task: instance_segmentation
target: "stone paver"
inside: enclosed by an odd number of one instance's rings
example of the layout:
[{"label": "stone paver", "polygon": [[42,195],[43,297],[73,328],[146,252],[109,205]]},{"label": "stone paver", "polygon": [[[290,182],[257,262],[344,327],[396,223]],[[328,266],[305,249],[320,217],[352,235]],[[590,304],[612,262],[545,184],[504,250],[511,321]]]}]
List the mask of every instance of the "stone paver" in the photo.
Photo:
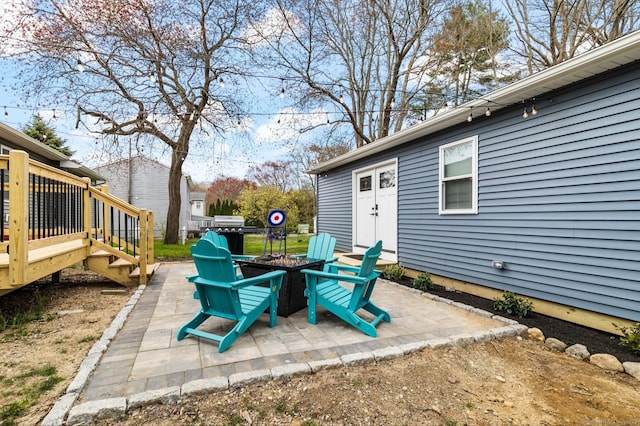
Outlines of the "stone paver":
[{"label": "stone paver", "polygon": [[[384,280],[378,280],[372,299],[391,314],[392,321],[378,325],[376,338],[368,337],[318,306],[317,325],[307,323],[307,309],[302,310],[287,317],[279,317],[277,326],[270,329],[266,313],[224,353],[219,353],[217,343],[190,336],[181,341],[176,340],[177,330],[199,310],[199,301],[193,298],[193,285],[183,277],[196,272],[193,263],[171,263],[161,265],[147,286],[141,286],[107,332],[106,338],[87,359],[67,395],[62,398],[46,419],[48,424],[58,424],[67,409],[67,424],[81,424],[150,401],[172,402],[183,396],[240,386],[263,380],[280,379],[346,365],[354,365],[397,357],[429,347],[470,343],[520,334],[526,327],[466,306],[460,306]],[[228,330],[231,322],[211,317],[200,327],[206,330]]]}]

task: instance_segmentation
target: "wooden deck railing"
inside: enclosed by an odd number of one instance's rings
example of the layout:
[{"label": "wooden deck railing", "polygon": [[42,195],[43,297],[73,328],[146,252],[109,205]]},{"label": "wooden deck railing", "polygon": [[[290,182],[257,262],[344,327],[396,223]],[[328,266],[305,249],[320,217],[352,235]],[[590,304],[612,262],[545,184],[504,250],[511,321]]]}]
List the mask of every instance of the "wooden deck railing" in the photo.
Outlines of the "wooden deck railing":
[{"label": "wooden deck railing", "polygon": [[128,262],[139,269],[140,284],[146,284],[148,267],[154,264],[153,243],[153,213],[130,205],[108,193],[108,186],[92,187],[88,178],[80,178],[66,172],[30,159],[24,151],[14,150],[8,155],[0,155],[0,192],[3,202],[0,208],[3,224],[0,230],[0,295],[85,260],[98,250],[105,251],[114,257]]}]

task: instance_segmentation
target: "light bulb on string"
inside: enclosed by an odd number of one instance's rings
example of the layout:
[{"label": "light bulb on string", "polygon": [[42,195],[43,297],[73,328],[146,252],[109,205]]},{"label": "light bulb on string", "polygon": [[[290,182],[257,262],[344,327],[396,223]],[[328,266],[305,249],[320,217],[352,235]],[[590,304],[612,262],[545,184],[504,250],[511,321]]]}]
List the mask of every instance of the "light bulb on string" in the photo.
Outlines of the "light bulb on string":
[{"label": "light bulb on string", "polygon": [[536,115],[538,112],[536,108],[535,109],[535,105],[532,105],[531,113],[532,115]]},{"label": "light bulb on string", "polygon": [[79,59],[78,58],[77,65],[77,69],[80,73],[84,72],[85,68],[81,60]]},{"label": "light bulb on string", "polygon": [[225,83],[223,78],[221,76],[219,79],[219,84],[220,88],[224,88],[225,87]]},{"label": "light bulb on string", "polygon": [[155,74],[152,70],[149,77],[152,83],[156,83],[157,79]]},{"label": "light bulb on string", "polygon": [[472,122],[473,118],[473,116],[471,112],[470,112],[467,118],[467,122]]},{"label": "light bulb on string", "polygon": [[485,116],[489,117],[490,115],[491,117],[491,111],[489,107],[487,107],[485,112]]},{"label": "light bulb on string", "polygon": [[523,118],[527,118],[529,114],[528,113],[526,108],[525,106],[524,111],[522,115]]},{"label": "light bulb on string", "polygon": [[52,117],[53,121],[57,121],[57,118],[56,113],[54,108]]},{"label": "light bulb on string", "polygon": [[4,118],[7,119],[9,118],[8,112],[6,106],[4,108]]}]

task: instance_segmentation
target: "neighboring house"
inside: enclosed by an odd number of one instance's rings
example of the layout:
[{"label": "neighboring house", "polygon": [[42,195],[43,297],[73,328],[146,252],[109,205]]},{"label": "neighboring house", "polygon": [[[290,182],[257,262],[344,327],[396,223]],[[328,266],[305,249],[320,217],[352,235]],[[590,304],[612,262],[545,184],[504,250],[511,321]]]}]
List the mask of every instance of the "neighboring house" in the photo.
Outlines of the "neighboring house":
[{"label": "neighboring house", "polygon": [[[168,195],[168,184],[170,167],[142,155],[139,155],[94,168],[106,177],[109,188],[109,192],[136,207],[154,211],[154,238],[162,238],[166,229],[166,224],[169,200]],[[181,180],[181,203],[179,223],[179,229],[186,227],[190,218],[191,207],[189,201],[188,177],[183,176]]]},{"label": "neighboring house", "polygon": [[202,192],[190,192],[191,216],[206,216],[206,208],[205,197],[206,193]]},{"label": "neighboring house", "polygon": [[329,232],[338,239],[337,250],[359,253],[379,239],[383,239],[383,258],[399,262],[414,273],[427,270],[448,286],[489,297],[508,291],[536,300],[536,311],[611,331],[611,317],[640,322],[640,32],[636,32],[408,128],[310,169],[317,177],[318,232]]}]

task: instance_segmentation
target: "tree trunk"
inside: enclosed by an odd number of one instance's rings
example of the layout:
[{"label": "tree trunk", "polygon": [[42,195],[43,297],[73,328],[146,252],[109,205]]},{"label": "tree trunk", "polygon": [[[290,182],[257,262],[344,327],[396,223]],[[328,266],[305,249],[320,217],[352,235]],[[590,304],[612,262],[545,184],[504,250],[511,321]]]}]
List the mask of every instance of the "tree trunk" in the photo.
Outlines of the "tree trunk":
[{"label": "tree trunk", "polygon": [[186,145],[183,141],[185,138],[183,130],[178,142],[173,149],[171,165],[169,175],[168,190],[169,202],[166,221],[166,230],[164,240],[164,244],[177,244],[180,236],[180,231],[181,199],[182,165],[187,154],[188,138],[186,136]]}]

